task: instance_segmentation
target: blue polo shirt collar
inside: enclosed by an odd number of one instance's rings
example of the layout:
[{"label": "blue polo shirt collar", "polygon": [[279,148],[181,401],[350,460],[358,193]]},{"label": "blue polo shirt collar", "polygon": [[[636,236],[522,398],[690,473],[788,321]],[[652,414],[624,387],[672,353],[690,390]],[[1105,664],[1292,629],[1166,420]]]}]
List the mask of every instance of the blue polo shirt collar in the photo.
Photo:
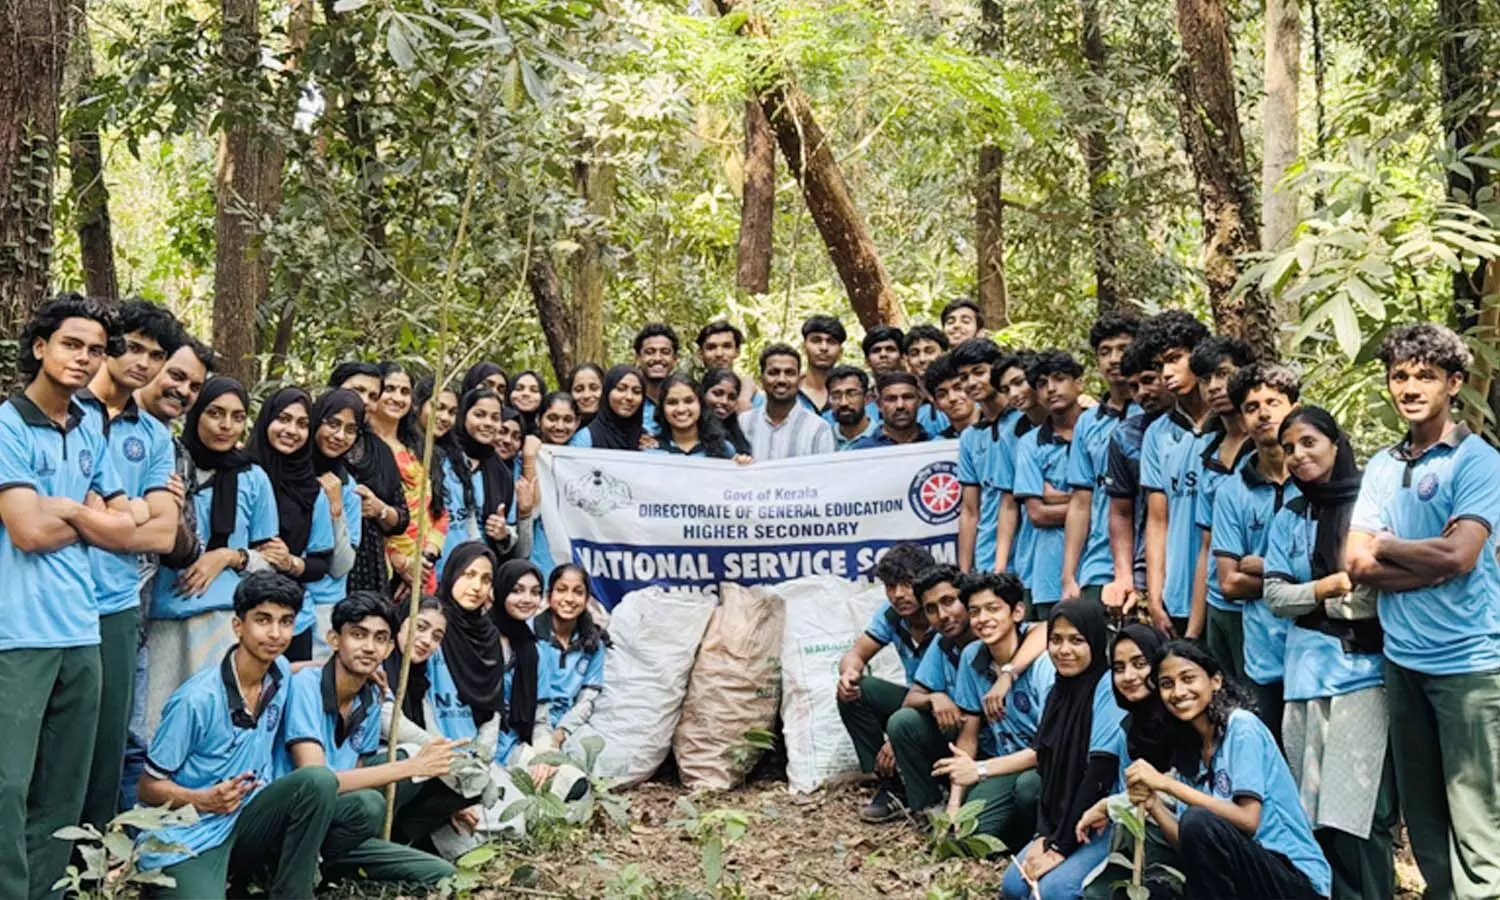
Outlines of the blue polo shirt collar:
[{"label": "blue polo shirt collar", "polygon": [[234,654],[238,647],[237,643],[227,651],[221,662],[220,669],[221,682],[226,694],[226,698],[232,724],[239,729],[252,730],[257,727],[261,716],[268,707],[281,686],[282,671],[274,664],[268,669],[266,677],[270,683],[263,682],[264,686],[256,709],[253,715],[247,710],[244,699],[239,689],[238,680],[234,662]]},{"label": "blue polo shirt collar", "polygon": [[896,611],[893,606],[887,606],[884,613],[886,619],[900,639],[914,656],[919,658],[930,644],[937,632],[931,629],[927,631],[926,637],[919,643],[914,640],[907,623]]},{"label": "blue polo shirt collar", "polygon": [[108,413],[108,408],[104,401],[93,394],[89,388],[85,387],[74,393],[74,399],[81,403],[87,403],[97,406],[101,414],[105,434],[107,435],[111,422],[117,419],[121,419],[134,422],[139,420],[140,411],[133,392],[128,395],[126,403],[119,413],[112,420]]},{"label": "blue polo shirt collar", "polygon": [[30,427],[46,428],[63,433],[74,430],[81,422],[85,412],[74,398],[69,399],[68,410],[65,426],[60,426],[43,411],[23,392],[16,392],[9,399],[24,422]]},{"label": "blue polo shirt collar", "polygon": [[1111,407],[1109,393],[1097,396],[1096,416],[1115,418],[1123,421],[1130,412],[1132,404],[1128,403],[1118,411]]},{"label": "blue polo shirt collar", "polygon": [[1223,474],[1228,474],[1241,467],[1246,460],[1255,455],[1254,442],[1248,438],[1243,442],[1231,463],[1227,466],[1220,461],[1218,451],[1228,433],[1219,417],[1211,417],[1205,428],[1204,433],[1213,435],[1206,445],[1201,455],[1201,459],[1205,469]]},{"label": "blue polo shirt collar", "polygon": [[336,681],[336,659],[330,659],[324,664],[321,679],[321,696],[323,711],[333,717],[335,746],[342,746],[350,736],[358,734],[378,698],[378,687],[368,681],[359,689],[347,720],[340,712]]},{"label": "blue polo shirt collar", "polygon": [[1057,434],[1050,419],[1040,426],[1037,441],[1039,445],[1052,444],[1064,446],[1069,446],[1071,442]]},{"label": "blue polo shirt collar", "polygon": [[1426,448],[1420,454],[1413,454],[1411,448],[1411,435],[1409,431],[1405,434],[1400,442],[1390,448],[1391,455],[1404,462],[1410,463],[1418,461],[1440,446],[1455,449],[1473,433],[1467,424],[1459,422],[1440,439]]}]

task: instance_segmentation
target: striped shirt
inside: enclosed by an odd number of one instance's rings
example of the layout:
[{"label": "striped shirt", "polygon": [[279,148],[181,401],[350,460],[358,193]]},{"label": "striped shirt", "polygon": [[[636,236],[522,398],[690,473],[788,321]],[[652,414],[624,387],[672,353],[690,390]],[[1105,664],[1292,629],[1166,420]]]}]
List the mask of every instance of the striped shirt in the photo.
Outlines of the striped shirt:
[{"label": "striped shirt", "polygon": [[757,460],[774,460],[835,452],[834,428],[800,403],[795,405],[780,424],[772,423],[764,408],[755,408],[739,414],[740,427],[751,446],[751,455]]}]

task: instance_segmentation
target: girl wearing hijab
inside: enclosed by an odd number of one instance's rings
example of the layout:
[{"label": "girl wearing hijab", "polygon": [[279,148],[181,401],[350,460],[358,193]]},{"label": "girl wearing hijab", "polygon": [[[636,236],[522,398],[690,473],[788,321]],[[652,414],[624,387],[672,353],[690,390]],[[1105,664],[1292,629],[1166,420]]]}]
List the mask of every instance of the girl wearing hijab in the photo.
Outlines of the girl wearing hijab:
[{"label": "girl wearing hijab", "polygon": [[389,595],[390,574],[385,555],[385,542],[388,537],[404,533],[409,523],[409,515],[402,491],[401,476],[391,449],[370,429],[369,410],[380,405],[383,389],[380,369],[372,362],[345,362],[336,367],[330,377],[328,387],[351,389],[365,398],[367,422],[355,444],[346,454],[343,460],[355,476],[363,521],[354,566],[349,575],[348,590],[373,590]]},{"label": "girl wearing hijab", "polygon": [[510,406],[503,406],[501,412],[500,426],[496,429],[495,446],[501,460],[511,467],[513,479],[520,480],[523,461],[523,448],[527,436],[524,432],[520,413]]},{"label": "girl wearing hijab", "polygon": [[741,394],[741,382],[739,376],[729,369],[711,368],[705,372],[701,384],[701,401],[703,409],[719,421],[737,456],[749,456],[751,452],[750,444],[739,424],[738,414],[743,408],[739,402]]},{"label": "girl wearing hijab", "polygon": [[162,564],[153,582],[148,631],[148,655],[146,703],[147,732],[154,732],[164,705],[173,691],[208,662],[219,660],[236,641],[232,627],[234,593],[244,573],[271,568],[258,549],[277,537],[279,529],[277,496],[267,475],[239,445],[248,421],[248,394],[237,380],[222,375],[210,378],[186,416],[181,441],[197,470],[195,483],[187,485],[187,501],[193,505],[203,551],[192,564],[181,570]]},{"label": "girl wearing hijab", "polygon": [[635,367],[623,364],[612,367],[606,374],[603,385],[604,397],[598,412],[587,429],[581,429],[571,442],[573,446],[633,451],[642,449],[643,432],[644,378]]},{"label": "girl wearing hijab", "polygon": [[[538,435],[525,437],[520,476],[536,481],[538,472],[537,457],[541,445],[567,446],[577,432],[579,416],[576,402],[570,392],[554,391],[546,396],[539,409]],[[530,532],[532,536],[529,555],[530,561],[542,571],[551,571],[554,563],[539,511],[533,509],[527,520],[533,523]],[[524,521],[517,527],[526,528]]]},{"label": "girl wearing hijab", "polygon": [[[310,429],[312,401],[302,388],[285,387],[272,394],[260,408],[247,448],[248,455],[267,473],[275,495],[279,522],[278,536],[257,549],[271,567],[307,586],[326,578],[334,545],[334,528],[329,500],[314,469]],[[313,598],[304,590],[303,605],[294,625],[294,637],[285,654],[290,662],[300,662],[312,659],[313,639],[312,631],[316,621]]]},{"label": "girl wearing hijab", "polygon": [[1321,408],[1305,405],[1289,415],[1279,431],[1290,475],[1301,492],[1272,518],[1265,567],[1264,599],[1274,614],[1292,619],[1286,642],[1283,738],[1290,769],[1299,784],[1302,806],[1315,828],[1314,835],[1331,864],[1333,898],[1385,898],[1395,895],[1393,841],[1398,815],[1393,765],[1387,748],[1388,712],[1383,684],[1382,633],[1371,594],[1354,590],[1343,564],[1343,548],[1361,479],[1350,443],[1331,415]]},{"label": "girl wearing hijab", "polygon": [[455,445],[443,460],[444,507],[449,511],[450,522],[438,568],[444,567],[454,548],[467,542],[482,541],[498,556],[508,553],[516,542],[516,533],[512,528],[514,481],[511,468],[500,459],[494,447],[495,434],[501,419],[500,397],[483,386],[471,391],[462,398],[453,429]]},{"label": "girl wearing hijab", "polygon": [[[1185,896],[1191,900],[1258,900],[1269,897],[1299,900],[1330,897],[1331,873],[1299,800],[1297,785],[1270,731],[1253,711],[1243,688],[1226,676],[1209,652],[1190,642],[1175,639],[1166,645],[1155,672],[1158,692],[1178,725],[1172,730],[1174,775],[1165,775],[1147,760],[1134,760],[1125,774],[1130,801],[1141,805],[1177,850],[1185,877]],[[1078,825],[1080,836],[1104,826],[1107,820],[1093,816]],[[1178,804],[1170,810],[1163,795]]]},{"label": "girl wearing hijab", "polygon": [[579,412],[580,420],[580,427],[586,427],[597,413],[603,393],[604,370],[594,362],[585,362],[574,367],[569,373],[565,383],[566,389],[573,396]]},{"label": "girl wearing hijab", "polygon": [[1084,600],[1059,603],[1048,617],[1048,653],[1057,674],[1033,743],[1041,786],[1038,808],[1038,837],[1017,855],[1005,873],[1000,894],[1007,900],[1027,900],[1037,895],[1042,900],[1073,900],[1079,896],[1087,879],[1108,857],[1109,839],[1099,838],[1084,843],[1078,836],[1080,822],[1097,803],[1122,785],[1122,767],[1128,755],[1122,723],[1123,712],[1116,704],[1109,656],[1106,613],[1098,602]]},{"label": "girl wearing hijab", "polygon": [[520,412],[523,434],[528,435],[537,435],[540,412],[543,398],[548,392],[544,381],[539,374],[531,370],[527,370],[518,374],[511,383],[506,399],[508,405]]},{"label": "girl wearing hijab", "polygon": [[660,389],[661,402],[655,410],[659,445],[650,452],[724,459],[736,457],[735,449],[724,434],[720,420],[711,413],[706,414],[704,401],[697,385],[684,374],[674,373],[664,380]]},{"label": "girl wearing hijab", "polygon": [[324,493],[332,516],[334,541],[327,574],[321,579],[306,586],[307,598],[312,604],[316,620],[313,630],[314,658],[325,659],[330,653],[324,637],[331,628],[332,609],[347,593],[347,580],[361,536],[362,518],[358,513],[360,502],[356,490],[357,484],[342,458],[356,442],[363,424],[364,406],[360,397],[352,392],[336,389],[324,393],[313,405],[310,421],[313,470]]},{"label": "girl wearing hijab", "polygon": [[459,392],[460,397],[479,387],[486,387],[501,397],[507,396],[510,381],[503,368],[495,362],[483,361],[470,366],[462,380]]}]

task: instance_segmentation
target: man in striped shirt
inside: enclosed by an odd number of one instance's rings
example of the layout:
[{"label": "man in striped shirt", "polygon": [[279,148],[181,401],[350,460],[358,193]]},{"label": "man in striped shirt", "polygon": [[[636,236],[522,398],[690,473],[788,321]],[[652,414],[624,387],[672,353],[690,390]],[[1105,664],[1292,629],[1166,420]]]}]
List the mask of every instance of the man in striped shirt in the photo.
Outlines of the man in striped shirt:
[{"label": "man in striped shirt", "polygon": [[757,460],[774,460],[835,452],[835,441],[832,426],[797,400],[802,362],[799,352],[786,343],[777,343],[765,347],[760,356],[761,386],[766,399],[763,407],[748,410],[739,414],[740,427],[751,446],[751,455]]}]

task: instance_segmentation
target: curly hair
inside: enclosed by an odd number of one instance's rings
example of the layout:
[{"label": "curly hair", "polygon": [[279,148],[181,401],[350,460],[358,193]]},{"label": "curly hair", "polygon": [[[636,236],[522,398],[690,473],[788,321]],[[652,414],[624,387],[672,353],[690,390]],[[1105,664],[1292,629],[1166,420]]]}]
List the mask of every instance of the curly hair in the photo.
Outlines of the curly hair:
[{"label": "curly hair", "polygon": [[946,563],[938,563],[919,572],[913,582],[913,591],[919,599],[928,591],[943,583],[948,583],[957,588],[964,576],[957,567]]},{"label": "curly hair", "polygon": [[943,353],[933,359],[923,376],[924,385],[929,395],[935,395],[939,386],[944,382],[961,376],[957,366],[949,353]]},{"label": "curly hair", "polygon": [[1246,366],[1255,361],[1254,351],[1247,342],[1232,336],[1214,335],[1202,341],[1192,349],[1189,365],[1194,375],[1201,379],[1207,379],[1226,358],[1238,368]]},{"label": "curly hair", "polygon": [[1142,343],[1149,358],[1154,359],[1171,348],[1184,348],[1190,351],[1211,335],[1209,329],[1190,314],[1181,310],[1168,310],[1146,320],[1137,331],[1136,340]]},{"label": "curly hair", "polygon": [[167,356],[173,354],[188,340],[188,336],[175,316],[164,307],[142,300],[129,300],[120,305],[120,334],[125,335],[140,333],[156,341]]},{"label": "curly hair", "polygon": [[962,602],[967,608],[971,598],[976,594],[988,590],[1009,606],[1014,607],[1024,602],[1024,587],[1018,576],[1010,572],[974,571],[964,575],[957,585]]},{"label": "curly hair", "polygon": [[877,562],[875,572],[876,576],[887,588],[913,583],[919,573],[934,565],[935,561],[926,549],[914,543],[904,542],[891,547]]},{"label": "curly hair", "polygon": [[1034,388],[1045,378],[1054,374],[1061,374],[1075,378],[1082,377],[1083,367],[1073,356],[1065,351],[1053,348],[1038,352],[1026,369],[1026,376],[1029,384]]},{"label": "curly hair", "polygon": [[1251,390],[1262,386],[1271,388],[1285,395],[1294,404],[1300,399],[1300,380],[1295,372],[1284,366],[1272,363],[1256,362],[1240,368],[1229,380],[1227,390],[1232,406],[1237,410],[1243,405],[1245,398]]},{"label": "curly hair", "polygon": [[655,337],[663,337],[668,338],[674,354],[680,351],[680,343],[678,335],[670,325],[658,322],[651,322],[643,326],[636,334],[632,343],[633,351],[639,356],[646,340]]},{"label": "curly hair", "polygon": [[[1202,646],[1190,640],[1174,639],[1164,646],[1158,659],[1153,662],[1152,680],[1157,681],[1162,663],[1168,658],[1174,656],[1192,663],[1205,671],[1210,678],[1216,675],[1222,677],[1222,684],[1214,693],[1204,713],[1212,726],[1213,741],[1216,745],[1222,741],[1231,714],[1238,708],[1256,714],[1257,708],[1252,696],[1242,683],[1224,671],[1217,661]],[[1195,779],[1202,764],[1202,741],[1191,723],[1175,720],[1172,738],[1174,766],[1186,777]]]},{"label": "curly hair", "polygon": [[22,330],[17,340],[17,367],[27,379],[34,379],[41,370],[41,361],[35,357],[32,347],[36,340],[48,341],[65,320],[72,318],[88,319],[97,323],[106,331],[106,352],[111,356],[117,356],[124,351],[118,313],[105,303],[74,293],[64,293],[39,308],[33,317]]},{"label": "curly hair", "polygon": [[1141,327],[1141,319],[1132,315],[1115,312],[1106,312],[1098,317],[1091,326],[1088,338],[1090,346],[1095,352],[1105,340],[1123,335],[1134,338]]},{"label": "curly hair", "polygon": [[951,355],[956,366],[963,367],[987,363],[993,368],[1002,359],[1003,351],[994,341],[983,337],[976,337],[964,341],[952,350]]},{"label": "curly hair", "polygon": [[861,351],[868,356],[874,347],[883,342],[894,342],[900,352],[904,342],[904,334],[900,328],[887,325],[879,325],[869,329],[861,342]]},{"label": "curly hair", "polygon": [[946,334],[936,326],[924,323],[914,326],[906,333],[902,342],[903,353],[909,352],[917,341],[922,340],[931,341],[937,343],[941,349],[946,352],[951,348]]},{"label": "curly hair", "polygon": [[1382,342],[1378,356],[1388,373],[1397,365],[1409,362],[1423,363],[1438,366],[1449,374],[1467,374],[1473,358],[1472,353],[1463,339],[1449,328],[1432,323],[1417,323],[1399,327],[1389,332]]},{"label": "curly hair", "polygon": [[1138,335],[1126,349],[1120,360],[1120,372],[1122,377],[1128,377],[1137,375],[1155,368],[1150,347]]}]

